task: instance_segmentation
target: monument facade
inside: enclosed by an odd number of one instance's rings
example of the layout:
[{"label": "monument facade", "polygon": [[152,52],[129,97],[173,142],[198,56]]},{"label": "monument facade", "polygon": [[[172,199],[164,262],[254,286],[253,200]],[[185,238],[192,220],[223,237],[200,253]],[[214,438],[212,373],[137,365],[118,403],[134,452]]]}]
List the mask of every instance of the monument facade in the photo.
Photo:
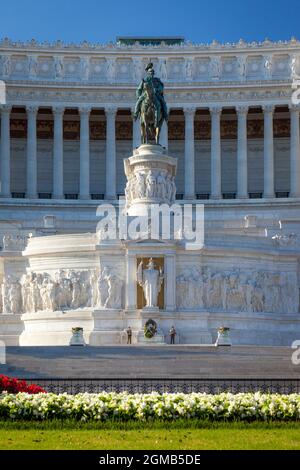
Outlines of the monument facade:
[{"label": "monument facade", "polygon": [[[116,44],[99,45],[81,44],[14,43],[6,39],[0,43],[0,77],[6,88],[6,102],[1,105],[0,178],[1,288],[0,338],[8,344],[35,345],[68,345],[74,328],[83,328],[85,344],[119,344],[126,341],[126,327],[132,326],[132,343],[142,342],[145,324],[151,320],[158,330],[159,342],[164,342],[172,325],[176,328],[178,343],[215,343],[218,327],[230,327],[232,344],[288,345],[300,336],[299,292],[300,216],[300,161],[299,106],[297,102],[297,78],[300,73],[300,45],[299,41],[225,44],[192,44],[179,38],[130,41],[121,37]],[[176,216],[188,206],[204,206],[204,242],[194,247],[184,236],[182,226],[176,226]],[[153,235],[153,221],[148,224],[152,204],[172,208],[170,239]],[[117,219],[125,217],[131,227],[141,225],[137,236],[128,239],[112,219],[106,227],[101,223],[109,212],[115,212]],[[195,229],[195,216],[189,215],[189,221]]]}]

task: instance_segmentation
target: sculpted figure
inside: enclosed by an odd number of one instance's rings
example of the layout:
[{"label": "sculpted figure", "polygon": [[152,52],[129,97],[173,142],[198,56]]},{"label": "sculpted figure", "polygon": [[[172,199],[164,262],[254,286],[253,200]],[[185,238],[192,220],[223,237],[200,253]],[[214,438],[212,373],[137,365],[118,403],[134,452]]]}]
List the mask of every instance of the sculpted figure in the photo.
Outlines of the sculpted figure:
[{"label": "sculpted figure", "polygon": [[91,306],[91,298],[92,294],[90,281],[89,279],[88,272],[86,271],[82,271],[80,275],[81,293],[81,299],[80,306],[83,307],[87,307]]},{"label": "sculpted figure", "polygon": [[192,80],[193,78],[193,61],[191,59],[187,59],[185,65],[185,75],[187,80]]},{"label": "sculpted figure", "polygon": [[194,306],[202,308],[204,304],[203,303],[203,295],[204,285],[201,274],[195,265],[192,269],[192,274],[191,272],[192,278],[192,283],[194,291],[194,296],[193,294],[194,300]]},{"label": "sculpted figure", "polygon": [[141,198],[145,197],[146,193],[146,187],[145,176],[141,173],[136,173],[135,193],[135,197],[140,198]]},{"label": "sculpted figure", "polygon": [[163,199],[165,199],[166,195],[166,176],[164,172],[162,171],[158,174],[157,179],[157,197],[159,197]]},{"label": "sculpted figure", "polygon": [[163,281],[163,273],[161,269],[156,269],[152,258],[150,258],[147,268],[143,269],[143,261],[141,261],[138,267],[137,274],[137,280],[139,284],[143,289],[146,302],[146,307],[157,307],[158,297]]},{"label": "sculpted figure", "polygon": [[11,72],[11,61],[9,56],[3,56],[2,61],[2,72],[3,76],[9,76]]},{"label": "sculpted figure", "polygon": [[252,281],[253,285],[253,288],[251,302],[252,308],[254,312],[260,312],[264,311],[265,307],[265,291],[263,286],[264,282],[264,273],[260,272],[256,273],[256,278]]},{"label": "sculpted figure", "polygon": [[15,279],[8,275],[4,278],[2,286],[1,285],[3,304],[3,313],[10,314],[17,314],[22,312],[22,294],[21,285],[19,281]]},{"label": "sculpted figure", "polygon": [[[155,139],[156,144],[159,144],[159,139],[161,128],[163,121],[168,119],[168,113],[166,103],[164,97],[164,86],[161,80],[155,76],[153,65],[150,61],[145,70],[148,75],[144,78],[143,78],[138,87],[136,93],[137,101],[135,106],[134,117],[136,119],[140,118],[142,139],[142,144],[149,143],[151,138]],[[162,67],[166,67],[166,64],[162,63]]]},{"label": "sculpted figure", "polygon": [[152,171],[149,171],[149,172],[146,178],[146,197],[151,198],[155,197],[156,195],[156,179]]},{"label": "sculpted figure", "polygon": [[29,76],[31,77],[35,77],[37,74],[37,62],[36,57],[30,56],[28,60],[28,64]]},{"label": "sculpted figure", "polygon": [[107,67],[106,71],[107,75],[107,79],[111,81],[114,80],[115,76],[115,60],[112,58],[111,58],[107,60]]},{"label": "sculpted figure", "polygon": [[98,279],[100,274],[98,269],[94,270],[92,270],[90,274],[91,295],[91,305],[95,307],[98,306],[99,302],[98,297]]},{"label": "sculpted figure", "polygon": [[176,191],[175,178],[174,175],[171,179],[171,191],[170,202],[173,203],[175,202],[176,196]]},{"label": "sculpted figure", "polygon": [[290,59],[290,64],[291,78],[296,78],[297,76],[297,57],[294,55],[292,55]]},{"label": "sculpted figure", "polygon": [[183,308],[186,306],[187,290],[187,282],[184,277],[183,275],[179,275],[176,280],[176,303],[178,308]]},{"label": "sculpted figure", "polygon": [[297,274],[290,272],[280,272],[280,295],[281,303],[280,312],[285,313],[298,313],[299,307],[299,298],[297,282]]},{"label": "sculpted figure", "polygon": [[279,275],[275,273],[265,273],[265,308],[267,312],[274,312],[278,311],[279,301]]},{"label": "sculpted figure", "polygon": [[109,293],[108,292],[108,283],[107,278],[109,274],[109,271],[107,267],[104,267],[101,273],[100,274],[98,281],[98,303],[100,307],[105,307],[106,302],[108,298]]},{"label": "sculpted figure", "polygon": [[55,73],[55,78],[61,78],[63,75],[63,62],[62,58],[58,57],[56,57],[54,65]]},{"label": "sculpted figure", "polygon": [[122,292],[123,282],[117,275],[109,273],[106,278],[107,279],[108,287],[108,296],[104,306],[107,308],[114,308],[118,309],[121,308],[122,304]]},{"label": "sculpted figure", "polygon": [[40,294],[42,302],[42,310],[52,310],[52,306],[50,301],[49,294],[48,283],[49,285],[50,280],[49,278],[45,276],[40,287]]},{"label": "sculpted figure", "polygon": [[73,309],[77,309],[78,308],[82,305],[81,292],[82,288],[80,280],[80,274],[75,271],[71,271],[70,276],[70,280],[72,284],[72,295],[71,304]]},{"label": "sculpted figure", "polygon": [[244,56],[239,56],[237,60],[237,67],[239,75],[243,81],[246,77],[246,57]]},{"label": "sculpted figure", "polygon": [[10,305],[11,313],[16,314],[21,313],[22,311],[22,296],[21,285],[19,281],[15,279],[15,281],[11,283],[10,294]]},{"label": "sculpted figure", "polygon": [[221,62],[219,57],[212,57],[210,63],[210,71],[211,77],[215,79],[219,79],[221,75]]},{"label": "sculpted figure", "polygon": [[30,288],[31,280],[33,275],[32,273],[28,273],[23,276],[21,280],[22,290],[23,306],[24,312],[30,312],[32,311],[31,304],[31,286]]},{"label": "sculpted figure", "polygon": [[212,276],[211,281],[211,285],[209,295],[210,303],[209,307],[220,308],[222,305],[222,283],[223,281],[221,273],[216,273]]},{"label": "sculpted figure", "polygon": [[81,61],[81,65],[82,75],[83,80],[88,80],[89,78],[89,60],[87,58],[83,58]]},{"label": "sculpted figure", "polygon": [[229,276],[229,280],[227,294],[227,309],[231,309],[236,311],[240,310],[243,304],[243,293],[238,284],[238,277],[237,273],[231,273]]}]

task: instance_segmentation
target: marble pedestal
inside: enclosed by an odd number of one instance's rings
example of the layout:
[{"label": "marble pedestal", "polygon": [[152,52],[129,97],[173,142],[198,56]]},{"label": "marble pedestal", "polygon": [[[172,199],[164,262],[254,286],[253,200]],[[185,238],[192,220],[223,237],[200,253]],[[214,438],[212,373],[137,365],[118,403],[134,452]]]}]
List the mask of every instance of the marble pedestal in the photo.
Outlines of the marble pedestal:
[{"label": "marble pedestal", "polygon": [[146,216],[151,204],[172,204],[175,200],[176,192],[175,179],[177,167],[177,159],[170,156],[166,153],[166,149],[160,145],[144,144],[134,150],[134,156],[124,160],[124,168],[127,179],[127,183],[125,191],[127,213],[134,216],[141,215]]}]

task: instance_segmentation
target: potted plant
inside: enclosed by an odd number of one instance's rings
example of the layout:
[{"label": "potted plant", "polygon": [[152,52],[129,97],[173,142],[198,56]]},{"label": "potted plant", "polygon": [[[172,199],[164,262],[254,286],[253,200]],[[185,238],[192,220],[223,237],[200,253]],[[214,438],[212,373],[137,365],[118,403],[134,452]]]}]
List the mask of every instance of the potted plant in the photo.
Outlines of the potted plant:
[{"label": "potted plant", "polygon": [[72,330],[72,336],[70,340],[70,346],[84,346],[85,344],[84,338],[83,335],[83,328],[81,327],[73,327]]},{"label": "potted plant", "polygon": [[231,328],[224,326],[222,326],[218,328],[218,334],[216,342],[216,346],[231,346],[230,329]]}]

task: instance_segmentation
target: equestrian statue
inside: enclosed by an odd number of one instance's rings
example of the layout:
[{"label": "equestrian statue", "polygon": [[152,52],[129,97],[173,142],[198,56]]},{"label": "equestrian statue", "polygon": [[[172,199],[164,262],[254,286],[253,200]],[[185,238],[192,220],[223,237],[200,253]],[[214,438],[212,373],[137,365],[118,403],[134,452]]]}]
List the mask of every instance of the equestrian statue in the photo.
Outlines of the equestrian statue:
[{"label": "equestrian statue", "polygon": [[140,118],[142,144],[150,143],[150,140],[155,140],[155,144],[159,144],[159,138],[162,125],[164,120],[167,122],[168,118],[168,113],[166,103],[164,97],[164,86],[161,80],[155,76],[153,65],[150,61],[145,70],[147,74],[145,78],[143,78],[136,91],[137,101],[135,106],[134,117],[136,119]]}]

